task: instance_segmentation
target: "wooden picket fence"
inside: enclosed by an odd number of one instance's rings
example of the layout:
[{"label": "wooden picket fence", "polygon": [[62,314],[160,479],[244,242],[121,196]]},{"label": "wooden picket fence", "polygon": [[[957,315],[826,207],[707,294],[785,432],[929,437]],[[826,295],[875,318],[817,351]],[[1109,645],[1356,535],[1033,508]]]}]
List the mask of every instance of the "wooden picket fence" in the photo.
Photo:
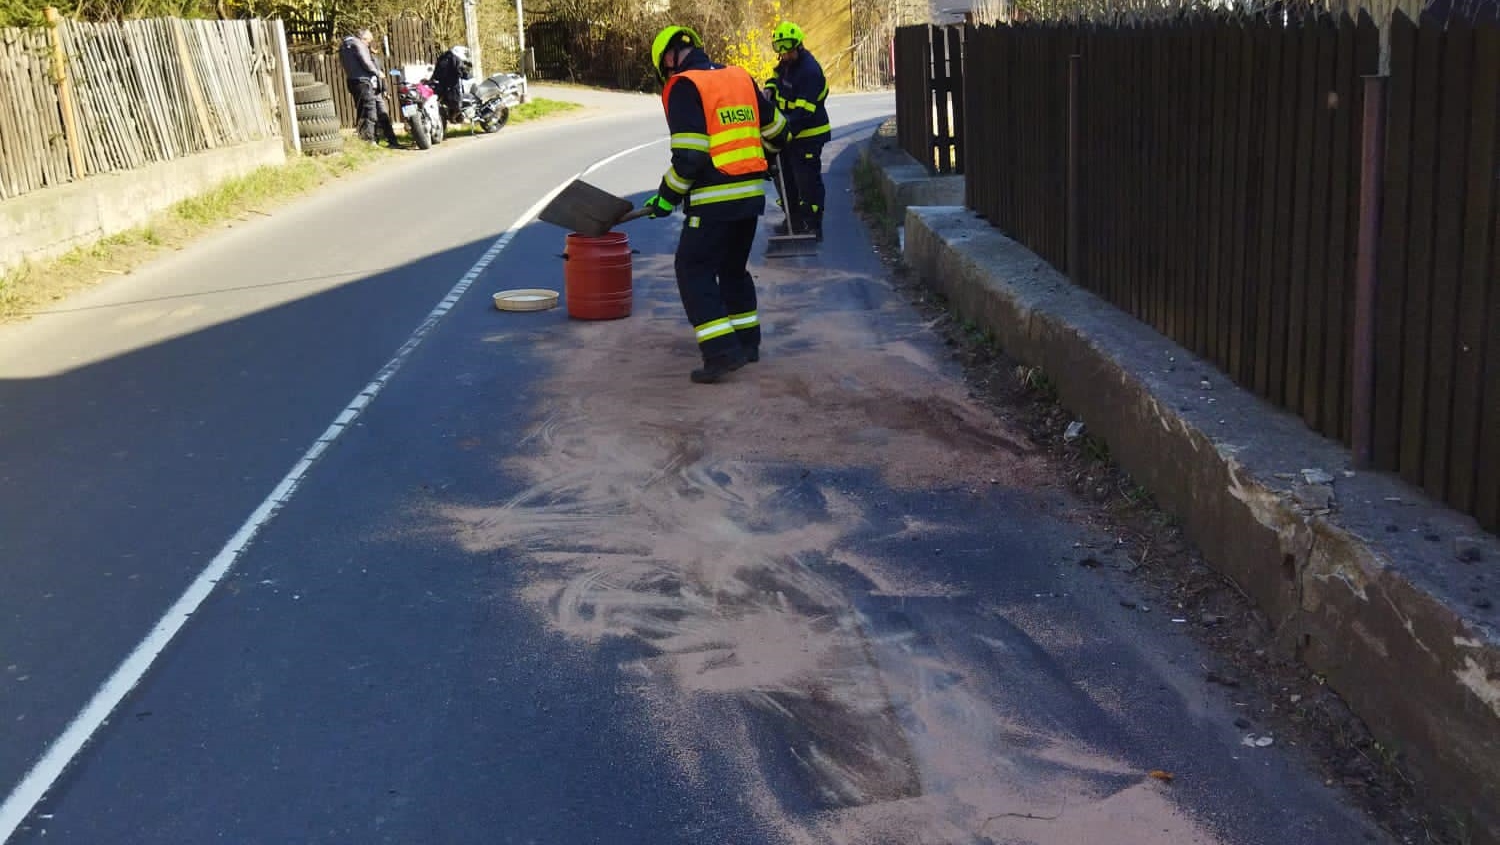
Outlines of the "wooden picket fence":
[{"label": "wooden picket fence", "polygon": [[904,82],[896,87],[899,142],[903,149],[935,173],[963,173],[964,77],[964,40],[967,29],[961,26],[938,27],[926,24],[900,27],[895,32],[893,55],[897,76]]},{"label": "wooden picket fence", "polygon": [[0,108],[0,200],[44,187],[63,184],[74,178],[55,85],[49,67],[51,52],[47,33],[42,30],[0,29],[0,97],[7,105]]},{"label": "wooden picket fence", "polygon": [[[433,63],[445,47],[439,40],[431,23],[413,14],[389,20],[377,62],[386,70],[397,69],[406,64]],[[321,46],[315,51],[300,49],[290,57],[294,70],[311,73],[317,80],[327,83],[332,90],[335,110],[343,127],[350,128],[356,126],[357,114],[353,97],[347,90],[346,78],[337,51],[340,41],[332,41]],[[394,84],[387,84],[385,91],[388,109],[396,121],[401,120]]]},{"label": "wooden picket fence", "polygon": [[[1107,300],[1190,349],[1266,400],[1301,416],[1309,427],[1352,447],[1357,464],[1398,474],[1492,530],[1500,530],[1500,214],[1500,23],[1426,14],[1416,21],[1397,11],[1386,26],[1389,54],[1381,77],[1381,32],[1369,15],[1200,16],[1127,25],[1031,25],[970,27],[963,40],[965,203],[981,216]],[[925,162],[932,162],[934,70],[946,44],[913,28],[898,34],[898,128],[906,148]]]},{"label": "wooden picket fence", "polygon": [[51,27],[37,30],[0,29],[0,102],[12,104],[0,110],[0,200],[101,173],[133,169],[203,151],[280,136],[275,67],[277,50],[269,22],[160,19],[95,24],[56,19]]}]

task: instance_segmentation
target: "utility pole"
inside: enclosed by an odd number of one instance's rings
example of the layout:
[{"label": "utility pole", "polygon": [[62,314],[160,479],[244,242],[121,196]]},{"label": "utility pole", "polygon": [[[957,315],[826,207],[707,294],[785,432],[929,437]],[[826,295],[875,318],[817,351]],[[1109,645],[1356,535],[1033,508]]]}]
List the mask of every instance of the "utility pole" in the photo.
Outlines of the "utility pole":
[{"label": "utility pole", "polygon": [[477,0],[463,0],[462,7],[465,29],[465,41],[469,49],[473,74],[476,79],[483,79],[484,75],[482,71],[482,47],[479,35],[477,12]]},{"label": "utility pole", "polygon": [[523,0],[516,0],[516,9],[518,36],[518,45],[520,69],[521,74],[529,77],[532,73],[527,60]]}]

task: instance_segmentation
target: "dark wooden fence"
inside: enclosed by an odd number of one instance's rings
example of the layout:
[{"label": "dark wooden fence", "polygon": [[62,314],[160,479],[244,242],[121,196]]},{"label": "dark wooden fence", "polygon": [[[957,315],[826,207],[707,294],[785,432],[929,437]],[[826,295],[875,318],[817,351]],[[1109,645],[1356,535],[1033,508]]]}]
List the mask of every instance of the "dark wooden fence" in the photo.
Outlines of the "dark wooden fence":
[{"label": "dark wooden fence", "polygon": [[1391,28],[1382,231],[1376,308],[1374,454],[1377,467],[1396,471],[1433,495],[1474,514],[1489,529],[1500,527],[1500,240],[1497,195],[1496,113],[1500,105],[1500,26],[1426,21],[1419,27],[1399,16]]},{"label": "dark wooden fence", "polygon": [[643,91],[656,90],[659,85],[649,59],[649,46],[637,36],[599,25],[575,21],[538,20],[526,26],[526,41],[534,57],[536,78]]},{"label": "dark wooden fence", "polygon": [[[1389,79],[1369,85],[1388,108],[1371,113],[1385,140],[1370,171],[1377,195],[1362,204],[1361,173],[1366,76],[1378,72],[1379,34],[1369,17],[1249,18],[1206,17],[1128,27],[1054,26],[978,27],[967,33],[964,150],[967,202],[978,213],[1098,294],[1220,367],[1237,382],[1301,416],[1311,428],[1369,453],[1375,468],[1393,471],[1494,529],[1500,528],[1500,201],[1497,190],[1500,89],[1500,27],[1424,18],[1420,26],[1398,13],[1390,27]],[[1363,344],[1355,315],[1360,217],[1383,209],[1377,243],[1372,241],[1373,343]],[[909,63],[897,66],[902,142],[926,133],[916,101],[931,81]],[[1356,402],[1355,361],[1368,355],[1374,380],[1369,402]]]},{"label": "dark wooden fence", "polygon": [[936,173],[963,173],[964,79],[964,27],[939,27],[921,25],[897,28],[895,39],[895,59],[898,79],[910,80],[910,84],[897,84],[898,143],[907,152]]}]

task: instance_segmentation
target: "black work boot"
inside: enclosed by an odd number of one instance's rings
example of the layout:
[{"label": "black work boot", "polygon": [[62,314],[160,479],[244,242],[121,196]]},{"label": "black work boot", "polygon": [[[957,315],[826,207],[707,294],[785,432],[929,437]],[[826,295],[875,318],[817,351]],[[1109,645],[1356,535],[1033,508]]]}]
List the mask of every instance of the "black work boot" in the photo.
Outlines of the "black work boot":
[{"label": "black work boot", "polygon": [[760,360],[759,346],[752,346],[744,348],[744,358],[746,363],[754,363]]},{"label": "black work boot", "polygon": [[711,356],[705,359],[703,367],[692,371],[690,375],[691,382],[705,384],[715,383],[721,380],[727,374],[744,366],[747,361],[745,352],[741,350],[736,350],[732,353]]},{"label": "black work boot", "polygon": [[817,214],[806,219],[799,228],[801,234],[807,234],[815,236],[817,242],[823,242],[823,237],[822,214]]}]

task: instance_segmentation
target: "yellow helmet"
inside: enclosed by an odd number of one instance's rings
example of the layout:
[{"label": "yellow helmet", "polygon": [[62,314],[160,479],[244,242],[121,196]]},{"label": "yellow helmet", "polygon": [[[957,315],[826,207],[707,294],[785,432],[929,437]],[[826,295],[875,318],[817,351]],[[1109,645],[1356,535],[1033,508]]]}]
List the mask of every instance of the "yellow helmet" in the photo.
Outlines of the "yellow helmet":
[{"label": "yellow helmet", "polygon": [[800,47],[805,39],[804,31],[795,23],[788,21],[783,21],[774,28],[772,35],[772,47],[778,52],[783,52]]},{"label": "yellow helmet", "polygon": [[660,31],[655,38],[652,45],[651,60],[659,78],[665,79],[666,74],[662,66],[662,59],[668,49],[688,46],[702,48],[703,42],[699,35],[692,29],[680,26],[668,26]]}]

